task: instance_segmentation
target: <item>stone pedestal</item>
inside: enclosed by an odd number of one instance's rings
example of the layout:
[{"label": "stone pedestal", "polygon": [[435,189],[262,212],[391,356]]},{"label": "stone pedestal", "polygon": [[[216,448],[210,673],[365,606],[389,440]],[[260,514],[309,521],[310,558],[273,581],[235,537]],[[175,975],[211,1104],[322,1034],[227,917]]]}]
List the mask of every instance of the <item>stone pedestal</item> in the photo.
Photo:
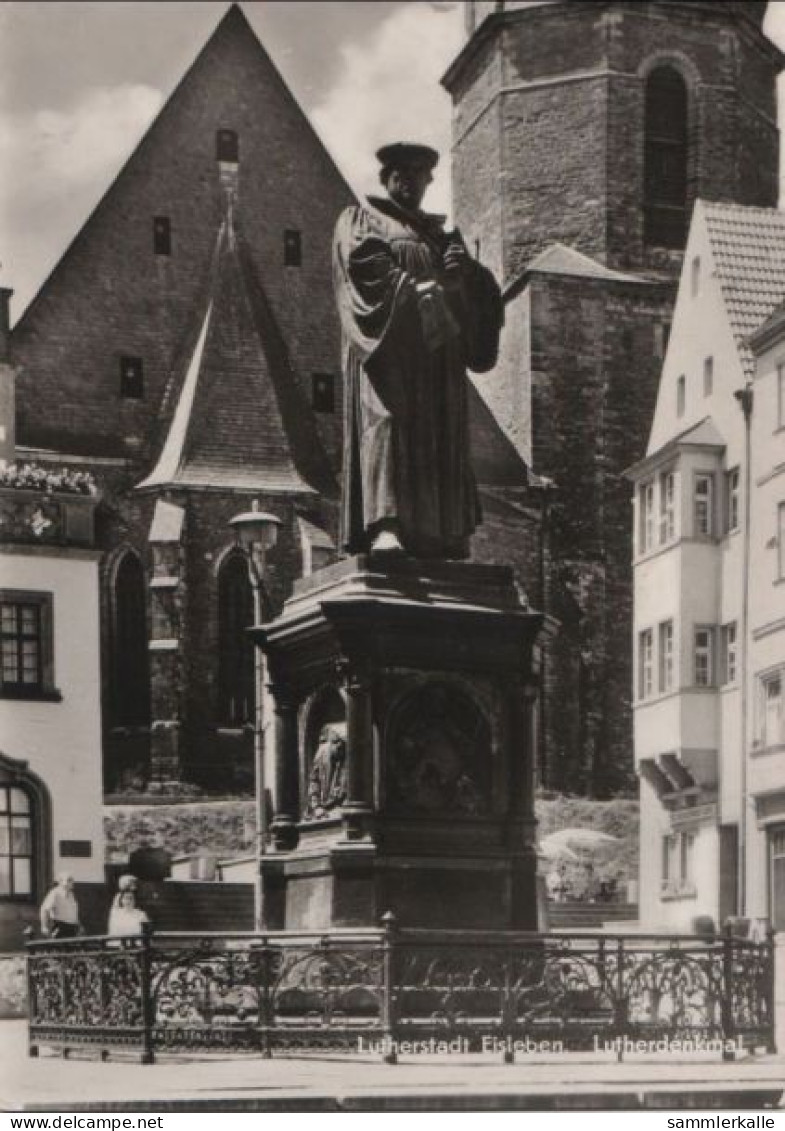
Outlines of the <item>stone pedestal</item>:
[{"label": "stone pedestal", "polygon": [[295,930],[374,925],[391,909],[402,926],[537,929],[537,909],[533,801],[533,713],[537,690],[535,641],[543,618],[527,609],[507,568],[370,556],[349,558],[300,581],[278,620],[254,629],[255,641],[266,652],[277,716],[276,814],[272,826],[275,850],[261,861],[265,926]]}]

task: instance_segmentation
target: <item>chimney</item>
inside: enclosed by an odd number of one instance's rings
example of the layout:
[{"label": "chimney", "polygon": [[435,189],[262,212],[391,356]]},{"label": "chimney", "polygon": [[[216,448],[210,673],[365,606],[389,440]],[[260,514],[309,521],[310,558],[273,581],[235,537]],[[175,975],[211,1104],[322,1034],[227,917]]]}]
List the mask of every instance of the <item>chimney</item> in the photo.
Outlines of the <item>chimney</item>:
[{"label": "chimney", "polygon": [[10,317],[9,302],[14,290],[0,286],[0,467],[13,462],[15,457],[15,371],[8,363],[9,351]]},{"label": "chimney", "polygon": [[7,361],[10,331],[10,299],[13,293],[12,289],[4,287],[0,287],[0,363]]},{"label": "chimney", "polygon": [[15,370],[5,362],[0,359],[0,467],[15,461]]}]

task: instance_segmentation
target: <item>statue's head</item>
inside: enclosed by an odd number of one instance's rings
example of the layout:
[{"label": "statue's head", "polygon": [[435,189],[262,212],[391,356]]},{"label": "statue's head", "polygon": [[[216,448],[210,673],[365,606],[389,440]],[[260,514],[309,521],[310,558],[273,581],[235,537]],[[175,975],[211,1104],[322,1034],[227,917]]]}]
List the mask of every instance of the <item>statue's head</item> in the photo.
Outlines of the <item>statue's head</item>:
[{"label": "statue's head", "polygon": [[429,184],[433,181],[432,171],[438,162],[439,153],[426,145],[399,142],[384,146],[378,150],[376,155],[381,164],[380,179],[391,199],[396,203],[409,210],[418,209]]}]

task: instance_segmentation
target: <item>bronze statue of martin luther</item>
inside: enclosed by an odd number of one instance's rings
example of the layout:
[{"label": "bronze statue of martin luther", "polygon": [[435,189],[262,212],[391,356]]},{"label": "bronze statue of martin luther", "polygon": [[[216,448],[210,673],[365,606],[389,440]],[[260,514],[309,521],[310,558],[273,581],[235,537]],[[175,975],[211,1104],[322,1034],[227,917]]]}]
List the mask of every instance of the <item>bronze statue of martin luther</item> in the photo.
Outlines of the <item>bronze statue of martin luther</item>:
[{"label": "bronze statue of martin luther", "polygon": [[503,312],[500,291],[491,273],[470,256],[459,231],[445,232],[444,217],[423,212],[420,206],[439,154],[422,145],[396,142],[377,151],[386,197],[370,196],[366,203],[348,208],[339,219],[334,238],[334,279],[342,328],[345,389],[345,427],[342,540],[349,552],[405,553],[424,558],[462,559],[468,555],[468,539],[481,519],[479,501],[470,461],[466,369],[486,373],[496,362]]}]

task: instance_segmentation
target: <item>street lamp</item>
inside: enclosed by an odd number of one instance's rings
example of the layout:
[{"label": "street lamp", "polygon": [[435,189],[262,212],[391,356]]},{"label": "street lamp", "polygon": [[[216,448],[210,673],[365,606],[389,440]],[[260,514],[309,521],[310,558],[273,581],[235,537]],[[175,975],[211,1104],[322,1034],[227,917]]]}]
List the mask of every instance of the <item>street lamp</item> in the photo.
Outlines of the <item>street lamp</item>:
[{"label": "street lamp", "polygon": [[[257,626],[263,621],[262,588],[266,564],[266,554],[275,546],[281,521],[275,516],[260,510],[258,500],[254,500],[250,511],[236,515],[229,522],[235,533],[237,543],[247,557],[249,577],[253,594],[254,622]],[[255,929],[262,929],[262,892],[261,859],[265,853],[268,833],[267,822],[265,769],[264,761],[263,702],[265,683],[265,659],[260,647],[254,646],[255,701],[254,722],[254,771],[257,827],[255,865]]]}]

